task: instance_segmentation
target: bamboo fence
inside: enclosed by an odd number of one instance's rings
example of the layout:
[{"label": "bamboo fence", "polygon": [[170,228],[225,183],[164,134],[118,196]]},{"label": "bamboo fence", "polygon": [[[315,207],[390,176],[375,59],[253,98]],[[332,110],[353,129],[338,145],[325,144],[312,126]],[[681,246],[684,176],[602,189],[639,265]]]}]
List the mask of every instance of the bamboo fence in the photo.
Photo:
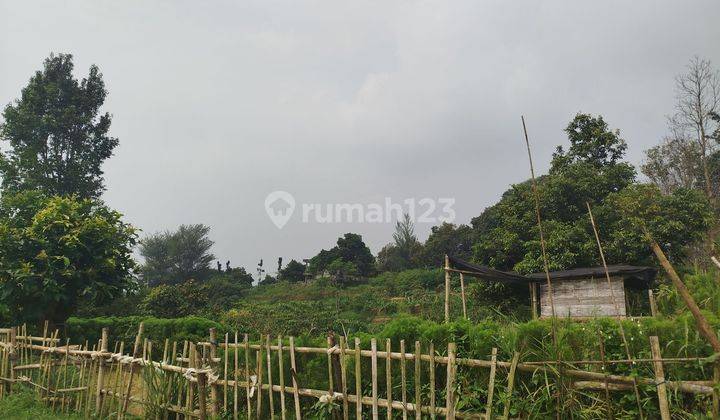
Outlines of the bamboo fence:
[{"label": "bamboo fence", "polygon": [[[401,340],[394,352],[390,340],[380,343],[372,339],[368,350],[357,337],[352,342],[329,335],[326,347],[298,347],[293,337],[261,336],[259,340],[251,341],[249,335],[229,334],[218,337],[214,329],[209,330],[209,340],[198,342],[153,342],[143,337],[142,323],[132,346],[116,341],[111,351],[108,328],[103,329],[99,342],[71,345],[67,339],[59,339],[59,331],[49,332],[46,324],[42,336],[29,336],[26,326],[0,329],[0,397],[24,388],[33,390],[42,401],[59,411],[81,413],[87,418],[124,418],[128,415],[149,418],[301,418],[319,405],[333,408],[333,418],[379,418],[509,418],[513,402],[512,395],[518,373],[557,375],[568,379],[573,389],[597,392],[604,395],[611,414],[609,392],[631,392],[636,384],[654,386],[657,390],[658,411],[663,419],[670,419],[669,392],[709,396],[716,411],[720,405],[716,389],[717,368],[713,380],[697,381],[672,381],[664,376],[663,364],[704,360],[700,358],[662,358],[658,337],[649,337],[652,359],[606,360],[601,346],[602,360],[522,362],[516,351],[511,361],[499,361],[496,348],[486,360],[458,357],[455,342],[440,351],[431,343],[415,342],[412,348]],[[487,369],[487,394],[482,396],[484,408],[471,411],[458,408],[461,398],[471,392],[459,380],[458,369],[469,370]],[[652,378],[608,374],[607,365],[629,363],[648,363],[654,373]],[[302,382],[308,375],[326,377],[327,389],[309,389]],[[495,394],[505,394],[502,413],[493,412]],[[602,371],[582,370],[575,366],[602,364]],[[299,371],[300,358],[306,370]]]}]

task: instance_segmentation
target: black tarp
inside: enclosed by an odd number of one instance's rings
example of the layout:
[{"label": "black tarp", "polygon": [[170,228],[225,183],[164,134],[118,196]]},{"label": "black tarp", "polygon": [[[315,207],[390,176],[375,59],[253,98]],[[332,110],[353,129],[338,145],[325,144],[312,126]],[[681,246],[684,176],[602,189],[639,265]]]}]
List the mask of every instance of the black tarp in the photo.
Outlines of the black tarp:
[{"label": "black tarp", "polygon": [[[512,272],[506,272],[479,265],[476,265],[455,257],[449,256],[450,267],[464,272],[465,274],[491,281],[515,284],[524,284],[545,281],[546,273],[535,273],[525,276]],[[608,265],[608,273],[612,276],[621,276],[629,280],[628,284],[638,287],[650,287],[655,277],[657,270],[651,267],[624,265]],[[606,276],[604,267],[579,268],[567,270],[550,272],[550,280],[566,280],[596,278],[602,278]]]}]

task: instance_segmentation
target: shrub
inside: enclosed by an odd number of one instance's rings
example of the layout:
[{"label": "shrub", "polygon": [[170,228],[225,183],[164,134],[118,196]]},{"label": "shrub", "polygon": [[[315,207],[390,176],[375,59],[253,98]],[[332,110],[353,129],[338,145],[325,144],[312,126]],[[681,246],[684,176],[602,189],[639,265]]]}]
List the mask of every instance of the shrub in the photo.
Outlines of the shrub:
[{"label": "shrub", "polygon": [[190,316],[181,318],[171,319],[137,316],[129,317],[69,318],[66,324],[67,335],[72,342],[79,343],[87,340],[91,343],[97,342],[100,338],[102,328],[107,327],[110,331],[111,341],[123,341],[127,343],[133,342],[137,333],[140,321],[145,323],[145,337],[156,342],[163,342],[167,338],[170,342],[187,340],[200,341],[208,338],[210,328],[216,328],[219,334],[227,332],[220,323],[205,318]]}]

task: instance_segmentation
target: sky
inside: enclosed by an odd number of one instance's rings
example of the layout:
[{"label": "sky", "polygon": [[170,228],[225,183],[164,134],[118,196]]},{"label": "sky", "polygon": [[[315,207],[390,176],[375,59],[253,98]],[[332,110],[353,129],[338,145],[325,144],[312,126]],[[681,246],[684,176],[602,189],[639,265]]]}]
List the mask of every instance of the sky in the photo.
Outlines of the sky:
[{"label": "sky", "polygon": [[[109,93],[104,109],[114,117],[110,132],[121,142],[104,166],[107,190],[102,198],[147,235],[186,224],[201,223],[210,226],[216,257],[252,271],[261,257],[272,268],[280,255],[284,260],[309,258],[347,232],[359,232],[375,254],[392,239],[394,214],[380,222],[317,222],[312,212],[303,223],[303,204],[337,205],[357,204],[367,212],[373,205],[384,208],[386,200],[409,207],[404,200],[415,200],[418,214],[435,207],[428,220],[415,222],[416,235],[423,241],[444,214],[439,199],[452,199],[455,223],[466,223],[496,202],[509,186],[530,177],[520,117],[525,115],[538,174],[546,171],[555,146],[568,143],[562,130],[577,112],[600,114],[628,143],[627,160],[640,165],[645,150],[659,142],[666,133],[666,118],[674,108],[674,78],[696,54],[720,66],[720,1],[542,1],[266,1],[0,1],[0,104],[12,102],[49,53],[73,53],[77,77],[85,76],[91,63],[100,66]],[[297,202],[292,216],[280,230],[265,212],[266,196],[275,191],[287,191]]]}]

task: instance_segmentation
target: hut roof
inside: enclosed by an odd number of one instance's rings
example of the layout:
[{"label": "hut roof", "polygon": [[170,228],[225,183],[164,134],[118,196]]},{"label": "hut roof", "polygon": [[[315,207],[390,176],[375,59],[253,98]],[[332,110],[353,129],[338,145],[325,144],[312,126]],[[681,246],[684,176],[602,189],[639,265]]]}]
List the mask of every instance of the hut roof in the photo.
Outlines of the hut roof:
[{"label": "hut roof", "polygon": [[[506,283],[519,284],[544,281],[546,276],[544,272],[531,274],[524,276],[514,272],[507,272],[493,269],[485,266],[473,264],[455,257],[449,257],[449,261],[452,268],[460,270],[469,275],[487,280]],[[621,276],[628,280],[630,285],[638,287],[649,287],[654,280],[657,270],[653,267],[625,265],[609,265],[607,269],[610,276]],[[555,280],[577,280],[591,278],[600,278],[605,276],[605,267],[597,267],[579,268],[550,272],[550,279]]]}]

